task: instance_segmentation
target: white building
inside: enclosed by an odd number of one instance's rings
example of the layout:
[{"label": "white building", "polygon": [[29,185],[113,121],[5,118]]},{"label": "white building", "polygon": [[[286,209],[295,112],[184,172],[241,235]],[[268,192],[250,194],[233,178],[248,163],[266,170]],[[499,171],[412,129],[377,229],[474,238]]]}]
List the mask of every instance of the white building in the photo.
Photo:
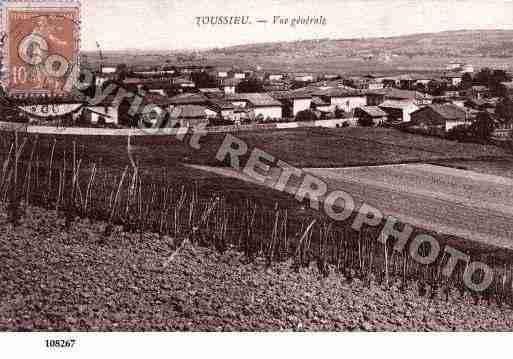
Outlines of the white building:
[{"label": "white building", "polygon": [[332,88],[314,93],[314,95],[319,97],[323,99],[331,104],[331,111],[338,109],[342,110],[348,113],[350,113],[357,108],[362,107],[367,105],[367,99],[365,95],[355,90],[351,90],[344,88]]},{"label": "white building", "polygon": [[246,109],[251,109],[254,113],[254,118],[260,118],[264,121],[270,119],[276,120],[283,118],[283,105],[266,93],[245,93],[243,94],[237,94],[225,97],[226,99],[236,107]]},{"label": "white building", "polygon": [[419,107],[412,101],[387,100],[378,106],[379,108],[386,112],[390,121],[411,122],[411,114],[419,110]]},{"label": "white building", "polygon": [[467,64],[463,66],[461,72],[464,73],[474,73],[475,70],[474,69],[473,65],[469,64]]}]

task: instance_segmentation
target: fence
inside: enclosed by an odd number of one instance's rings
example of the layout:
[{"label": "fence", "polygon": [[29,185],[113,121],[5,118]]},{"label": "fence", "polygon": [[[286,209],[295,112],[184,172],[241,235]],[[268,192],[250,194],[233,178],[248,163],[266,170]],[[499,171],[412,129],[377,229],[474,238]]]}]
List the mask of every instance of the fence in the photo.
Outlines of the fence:
[{"label": "fence", "polygon": [[[188,128],[183,128],[143,129],[117,129],[95,128],[67,127],[60,127],[40,126],[25,124],[6,122],[0,122],[0,131],[13,131],[37,134],[87,136],[87,135],[104,136],[134,136],[157,135],[172,135],[185,134],[191,130]],[[319,127],[330,128],[341,127],[345,122],[352,123],[355,119],[338,119],[334,120],[322,120],[310,122],[290,122],[261,124],[239,125],[210,127],[203,130],[209,133],[224,133],[244,131],[272,130],[281,129],[289,129]]]}]

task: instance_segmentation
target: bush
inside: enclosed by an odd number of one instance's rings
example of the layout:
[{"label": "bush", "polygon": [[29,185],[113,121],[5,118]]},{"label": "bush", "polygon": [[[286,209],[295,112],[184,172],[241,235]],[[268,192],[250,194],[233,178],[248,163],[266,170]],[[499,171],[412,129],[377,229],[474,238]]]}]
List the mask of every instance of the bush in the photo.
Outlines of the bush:
[{"label": "bush", "polygon": [[371,118],[365,117],[360,117],[362,118],[358,118],[358,125],[362,127],[372,127],[375,125],[373,120]]},{"label": "bush", "polygon": [[459,125],[459,126],[454,127],[447,132],[446,138],[453,141],[458,141],[462,142],[467,141],[470,139],[467,126],[463,125]]},{"label": "bush", "polygon": [[318,119],[317,115],[311,110],[305,110],[297,113],[295,120],[298,122],[310,122],[317,121]]}]

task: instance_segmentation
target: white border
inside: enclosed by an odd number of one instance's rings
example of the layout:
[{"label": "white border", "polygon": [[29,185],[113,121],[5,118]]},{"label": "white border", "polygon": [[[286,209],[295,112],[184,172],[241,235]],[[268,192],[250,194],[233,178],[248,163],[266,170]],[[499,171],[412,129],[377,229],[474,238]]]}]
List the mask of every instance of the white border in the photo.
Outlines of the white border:
[{"label": "white border", "polygon": [[[0,334],[0,343],[3,358],[53,358],[57,357],[98,358],[202,358],[244,359],[305,358],[311,359],[326,358],[370,358],[374,359],[391,358],[397,359],[470,358],[489,358],[507,355],[508,350],[512,337],[511,333],[460,333],[456,334],[440,333],[429,334],[411,333],[318,333],[230,334],[140,333],[46,333],[34,334]],[[50,349],[45,346],[45,339],[77,339],[74,349]]]}]

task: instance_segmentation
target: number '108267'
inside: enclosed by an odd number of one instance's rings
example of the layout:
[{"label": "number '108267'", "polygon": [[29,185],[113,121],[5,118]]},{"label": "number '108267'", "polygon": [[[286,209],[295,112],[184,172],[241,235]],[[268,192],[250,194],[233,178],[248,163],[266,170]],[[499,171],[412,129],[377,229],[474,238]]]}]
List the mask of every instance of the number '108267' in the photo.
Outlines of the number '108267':
[{"label": "number '108267'", "polygon": [[73,348],[75,344],[76,340],[74,339],[64,340],[60,340],[48,339],[50,340],[45,340],[46,346],[48,348]]}]

